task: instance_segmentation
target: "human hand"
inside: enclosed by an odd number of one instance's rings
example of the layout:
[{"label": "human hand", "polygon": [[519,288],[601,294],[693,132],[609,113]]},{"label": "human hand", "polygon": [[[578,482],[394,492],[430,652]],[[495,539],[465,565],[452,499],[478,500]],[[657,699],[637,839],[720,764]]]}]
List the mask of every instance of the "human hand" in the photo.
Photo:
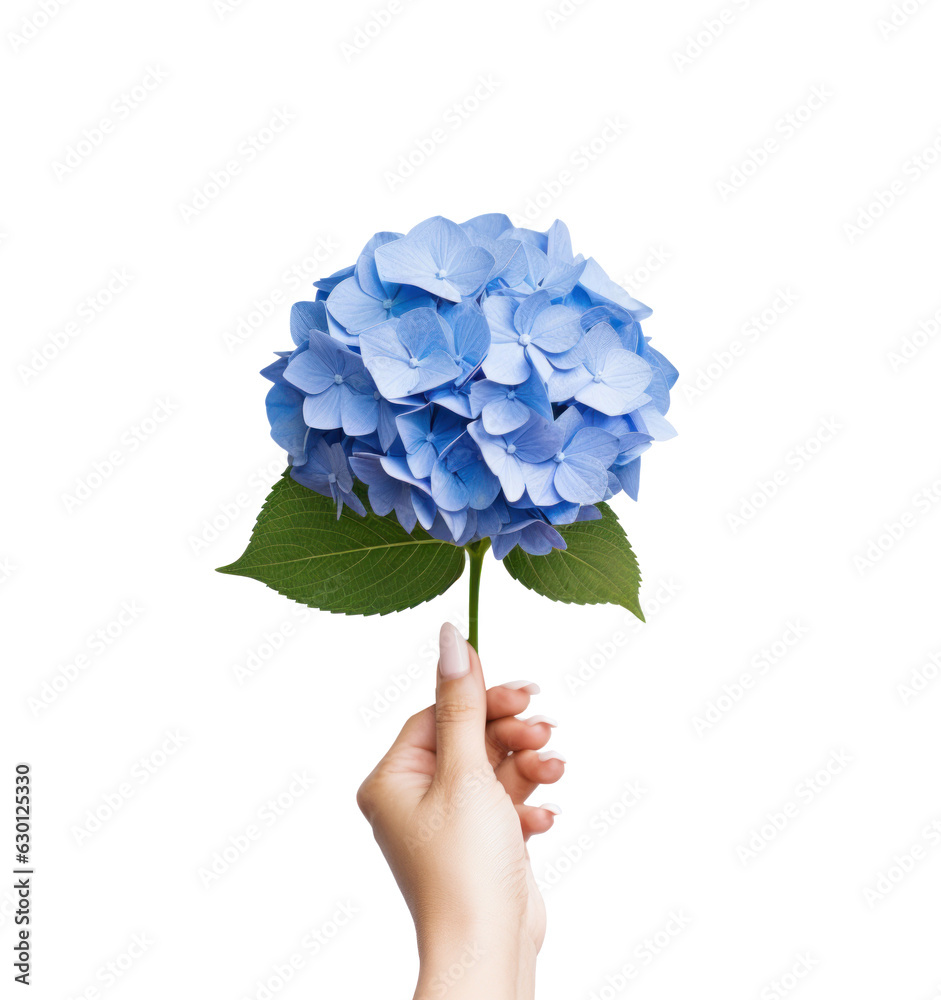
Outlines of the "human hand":
[{"label": "human hand", "polygon": [[359,788],[358,801],[405,897],[416,926],[421,967],[416,999],[439,996],[516,1000],[533,996],[535,959],[545,936],[545,908],[534,879],[524,841],[552,827],[557,806],[530,807],[524,802],[540,784],[555,783],[564,773],[564,758],[552,751],[541,753],[555,723],[542,716],[518,719],[539,687],[520,681],[486,690],[478,655],[452,624],[441,627],[436,703],[408,720],[390,750]]}]

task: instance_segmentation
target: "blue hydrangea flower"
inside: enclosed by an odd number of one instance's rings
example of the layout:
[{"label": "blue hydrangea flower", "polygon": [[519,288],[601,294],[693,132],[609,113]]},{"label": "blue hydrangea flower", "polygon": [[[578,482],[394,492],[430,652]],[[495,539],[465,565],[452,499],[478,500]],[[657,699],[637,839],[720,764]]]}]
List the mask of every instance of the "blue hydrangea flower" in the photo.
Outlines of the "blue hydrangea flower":
[{"label": "blue hydrangea flower", "polygon": [[311,334],[307,351],[297,352],[284,370],[284,379],[306,394],[303,404],[303,417],[308,426],[319,429],[333,429],[342,427],[347,434],[357,436],[372,433],[378,427],[379,394],[367,372],[362,358],[330,339],[328,335],[315,330]]},{"label": "blue hydrangea flower", "polygon": [[349,462],[358,479],[367,485],[369,502],[373,511],[380,516],[385,516],[394,511],[397,518],[406,531],[412,532],[418,522],[427,530],[433,525],[437,511],[433,500],[417,482],[390,475],[382,464],[389,461],[390,457],[377,454],[358,454],[351,457]]},{"label": "blue hydrangea flower", "polygon": [[608,493],[608,471],[618,456],[618,439],[608,431],[595,426],[586,426],[584,419],[576,407],[571,406],[554,423],[561,432],[559,449],[549,459],[526,471],[527,488],[531,499],[542,508],[564,502],[575,504],[591,504]]},{"label": "blue hydrangea flower", "polygon": [[348,505],[361,516],[365,516],[365,507],[353,491],[354,480],[347,455],[340,443],[328,444],[324,438],[309,437],[309,446],[304,464],[299,468],[296,464],[292,468],[292,476],[298,482],[314,491],[333,498],[337,505],[337,517],[340,517],[344,503]]},{"label": "blue hydrangea flower", "polygon": [[535,413],[549,421],[554,418],[545,382],[533,371],[526,381],[517,385],[509,385],[484,379],[474,381],[470,388],[471,414],[475,417],[480,416],[485,430],[490,434],[497,435],[515,430],[523,426]]},{"label": "blue hydrangea flower", "polygon": [[535,367],[541,377],[548,380],[554,370],[550,358],[564,354],[577,345],[583,335],[578,311],[562,304],[553,305],[548,292],[541,290],[524,299],[495,295],[486,300],[483,309],[491,330],[491,347],[483,366],[484,375],[495,381],[515,385],[527,380]]},{"label": "blue hydrangea flower", "polygon": [[288,453],[292,476],[303,485],[360,514],[393,515],[409,533],[419,525],[432,535],[461,546],[487,537],[501,560],[517,545],[535,556],[566,546],[559,528],[601,516],[596,504],[621,492],[637,499],[642,454],[675,434],[666,417],[678,371],[648,340],[640,325],[651,312],[609,277],[594,259],[575,254],[567,228],[558,220],[545,233],[514,226],[505,214],[480,215],[462,224],[435,216],[404,234],[379,231],[365,246],[354,264],[314,283],[317,295],[292,307],[290,329],[294,346],[262,372],[272,383],[266,401],[272,436]]},{"label": "blue hydrangea flower", "polygon": [[420,305],[435,306],[434,299],[420,288],[381,280],[375,260],[375,252],[377,248],[401,238],[401,234],[383,232],[376,234],[363,250],[351,276],[338,283],[331,291],[327,303],[330,315],[351,338],[360,333]]},{"label": "blue hydrangea flower", "polygon": [[563,440],[561,427],[534,414],[524,426],[502,435],[489,435],[480,422],[474,421],[468,427],[468,432],[476,442],[487,465],[498,478],[508,501],[512,502],[520,499],[527,484],[527,470],[548,460],[560,450]]},{"label": "blue hydrangea flower", "polygon": [[459,437],[464,433],[465,425],[458,415],[429,403],[423,407],[400,415],[396,422],[407,457],[407,463],[413,475],[419,478],[430,477],[432,469],[440,454]]},{"label": "blue hydrangea flower", "polygon": [[561,363],[567,366],[572,361],[576,362],[573,367],[553,371],[548,380],[548,392],[553,403],[573,399],[608,415],[619,415],[650,402],[651,397],[644,393],[653,376],[651,367],[644,359],[624,348],[614,328],[609,323],[598,323],[587,332]]},{"label": "blue hydrangea flower", "polygon": [[379,275],[387,281],[416,286],[446,301],[458,302],[476,292],[488,278],[494,265],[494,260],[490,253],[473,243],[465,231],[454,223],[440,217],[434,217],[418,225],[402,238],[376,248],[376,261]]},{"label": "blue hydrangea flower", "polygon": [[409,397],[455,381],[463,372],[452,356],[453,335],[441,315],[432,308],[419,308],[408,312],[396,321],[378,326],[361,334],[360,341],[362,356],[382,395],[389,399]]}]

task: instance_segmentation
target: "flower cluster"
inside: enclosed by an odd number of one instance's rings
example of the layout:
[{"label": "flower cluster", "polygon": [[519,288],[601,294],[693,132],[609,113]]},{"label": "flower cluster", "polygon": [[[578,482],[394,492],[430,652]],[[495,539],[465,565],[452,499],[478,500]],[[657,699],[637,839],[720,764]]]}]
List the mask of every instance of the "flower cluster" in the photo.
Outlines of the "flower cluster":
[{"label": "flower cluster", "polygon": [[675,434],[665,417],[677,371],[648,343],[639,324],[651,311],[609,278],[596,262],[573,254],[567,227],[557,220],[546,233],[514,227],[505,215],[491,213],[459,225],[437,216],[402,234],[381,231],[368,242],[355,264],[317,282],[316,300],[295,303],[290,319],[295,350],[284,353],[262,373],[274,383],[266,398],[272,436],[289,453],[292,478],[307,487],[361,514],[367,513],[353,483],[365,483],[370,508],[381,517],[393,512],[409,533],[419,522],[432,536],[464,545],[487,537],[501,560],[517,544],[534,556],[566,546],[556,527],[600,516],[595,505],[622,490],[637,499],[641,454],[654,442]]}]

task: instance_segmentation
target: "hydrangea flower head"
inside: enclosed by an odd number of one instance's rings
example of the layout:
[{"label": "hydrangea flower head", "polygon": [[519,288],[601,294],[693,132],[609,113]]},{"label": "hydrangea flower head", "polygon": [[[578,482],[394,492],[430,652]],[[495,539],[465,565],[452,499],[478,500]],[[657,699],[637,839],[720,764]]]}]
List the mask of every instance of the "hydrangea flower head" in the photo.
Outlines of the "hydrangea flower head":
[{"label": "hydrangea flower head", "polygon": [[366,244],[355,264],[315,283],[315,299],[295,304],[291,317],[293,348],[262,372],[273,384],[266,399],[272,436],[288,452],[294,480],[356,513],[381,516],[394,515],[408,533],[419,524],[432,535],[462,545],[488,538],[498,559],[518,545],[535,556],[566,546],[557,527],[599,517],[596,505],[623,490],[636,501],[642,452],[675,433],[665,418],[678,372],[651,346],[640,325],[651,313],[606,274],[595,261],[573,253],[568,229],[558,220],[546,233],[515,227],[505,215],[489,214],[458,224],[437,216],[404,233],[379,232]]}]

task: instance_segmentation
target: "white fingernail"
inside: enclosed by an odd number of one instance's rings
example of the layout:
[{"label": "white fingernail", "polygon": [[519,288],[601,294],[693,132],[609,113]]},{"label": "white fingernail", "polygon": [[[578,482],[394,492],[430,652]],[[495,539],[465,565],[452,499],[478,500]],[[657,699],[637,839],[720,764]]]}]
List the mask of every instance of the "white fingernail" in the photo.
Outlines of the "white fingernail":
[{"label": "white fingernail", "polygon": [[553,803],[546,803],[539,807],[555,815],[559,815],[562,811],[561,808],[557,805]]},{"label": "white fingernail", "polygon": [[517,680],[517,681],[506,683],[500,686],[509,690],[524,690],[531,695],[535,695],[541,693],[541,689],[538,684],[524,680]]},{"label": "white fingernail", "polygon": [[534,726],[538,724],[545,724],[553,728],[557,727],[559,723],[553,718],[543,715],[537,715],[523,720],[527,725]]},{"label": "white fingernail", "polygon": [[452,623],[445,623],[440,629],[439,646],[440,653],[439,662],[439,669],[441,676],[444,680],[452,680],[468,675],[470,668],[469,654],[467,643],[457,628]]},{"label": "white fingernail", "polygon": [[551,750],[539,752],[538,757],[540,761],[558,760],[564,763],[567,763],[567,758],[557,751]]}]

